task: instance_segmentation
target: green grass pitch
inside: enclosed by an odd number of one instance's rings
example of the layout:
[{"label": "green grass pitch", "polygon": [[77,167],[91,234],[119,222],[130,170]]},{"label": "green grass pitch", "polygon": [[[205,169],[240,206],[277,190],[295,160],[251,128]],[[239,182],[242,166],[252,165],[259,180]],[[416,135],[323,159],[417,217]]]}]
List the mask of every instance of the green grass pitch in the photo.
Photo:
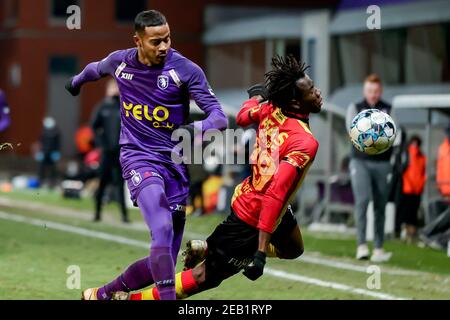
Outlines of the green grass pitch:
[{"label": "green grass pitch", "polygon": [[[108,205],[105,210],[105,223],[94,223],[90,221],[93,204],[88,198],[80,201],[62,199],[58,193],[27,191],[0,194],[0,214],[21,218],[23,222],[0,217],[0,299],[80,299],[80,290],[67,287],[68,266],[79,266],[81,288],[99,286],[111,280],[132,262],[148,253],[145,243],[149,243],[149,237],[144,227],[138,210],[133,210],[131,215],[134,222],[131,227],[123,227],[119,221],[119,213],[114,206]],[[381,265],[380,289],[368,288],[367,281],[371,274],[363,271],[372,263],[354,261],[355,240],[351,237],[339,235],[311,233],[303,230],[305,246],[305,258],[312,257],[327,263],[317,263],[305,260],[284,261],[279,259],[268,259],[268,272],[256,282],[251,282],[240,274],[223,282],[220,287],[191,297],[191,299],[375,299],[384,297],[418,299],[450,299],[450,260],[444,252],[404,244],[399,241],[388,241],[385,248],[395,254],[389,263]],[[207,236],[224,217],[220,214],[201,217],[188,217],[185,240],[195,236]],[[69,227],[76,227],[80,230],[95,231],[114,236],[141,241],[141,247],[55,229],[45,223],[29,224],[32,218]],[[179,259],[178,270],[182,266]]]}]

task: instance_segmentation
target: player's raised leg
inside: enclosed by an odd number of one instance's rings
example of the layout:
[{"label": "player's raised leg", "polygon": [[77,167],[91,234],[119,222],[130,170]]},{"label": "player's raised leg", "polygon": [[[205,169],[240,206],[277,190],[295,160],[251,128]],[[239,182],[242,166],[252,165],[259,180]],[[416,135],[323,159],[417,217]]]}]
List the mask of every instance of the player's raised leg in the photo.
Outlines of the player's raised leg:
[{"label": "player's raised leg", "polygon": [[174,234],[173,227],[172,214],[164,190],[164,186],[161,179],[161,183],[150,184],[141,191],[138,197],[138,204],[143,214],[145,222],[151,231],[152,238],[150,256],[149,261],[152,275],[160,294],[162,300],[175,300],[175,264],[172,255],[172,246]]},{"label": "player's raised leg", "polygon": [[[194,267],[176,274],[176,299],[183,299],[204,291],[217,287],[226,279],[239,272],[239,268],[235,268],[229,265],[228,259],[223,260],[216,255],[212,256],[208,256],[207,252],[208,250],[207,241],[203,240],[192,240],[187,243],[188,256],[192,258],[191,263],[200,259],[206,259]],[[297,224],[290,232],[279,241],[276,241],[276,247],[272,244],[270,245],[273,251],[273,257],[277,257],[283,259],[294,259],[300,256],[303,252],[303,242],[299,226]],[[113,293],[113,300],[160,300],[159,288],[155,287],[134,293],[124,292],[117,292]]]},{"label": "player's raised leg", "polygon": [[[177,299],[183,299],[188,297],[201,291],[200,285],[205,281],[205,268],[204,264],[202,264],[193,269],[189,269],[179,273],[177,273],[175,277],[176,281],[176,287],[175,285]],[[157,287],[152,287],[154,288],[147,289],[140,292],[133,293],[121,292],[117,292],[113,293],[113,300],[159,300],[161,299],[159,291]]]},{"label": "player's raised leg", "polygon": [[186,205],[189,192],[189,180],[187,170],[182,167],[178,167],[178,170],[171,169],[170,171],[174,175],[168,174],[164,176],[165,192],[172,212],[173,232],[172,255],[175,265],[181,245],[183,236],[186,219]]},{"label": "player's raised leg", "polygon": [[[174,238],[172,210],[170,210],[165,194],[163,181],[158,178],[153,178],[152,182],[141,190],[137,198],[137,202],[142,212],[145,221],[151,231],[152,237],[150,256],[137,261],[128,267],[126,271],[114,280],[106,285],[98,289],[95,295],[91,294],[92,288],[83,292],[83,298],[88,299],[96,299],[110,299],[113,292],[122,291],[127,292],[140,289],[152,284],[156,283],[162,299],[175,299],[174,277],[175,263],[176,256],[171,256],[178,253],[178,250],[173,250],[173,244]],[[185,224],[177,226],[178,234]]]},{"label": "player's raised leg", "polygon": [[[204,261],[195,267],[176,274],[176,299],[184,299],[204,291],[218,287],[222,282],[224,280],[238,273],[239,269],[227,269],[217,268],[217,262],[214,258]],[[135,293],[117,292],[113,293],[113,300],[160,300],[160,293],[157,287],[154,287]]]},{"label": "player's raised leg", "polygon": [[267,256],[269,257],[277,257],[281,259],[295,259],[301,256],[304,251],[304,247],[301,232],[299,225],[297,225],[292,231],[285,236],[281,238],[277,241],[272,241],[269,245]]},{"label": "player's raised leg", "polygon": [[[274,233],[267,249],[267,257],[276,257],[282,259],[295,259],[301,256],[304,251],[304,245],[300,228],[294,214],[289,206],[280,224]],[[183,257],[185,270],[193,268],[206,258],[208,251],[208,245],[206,240],[189,240],[186,245],[186,250],[183,251]]]}]

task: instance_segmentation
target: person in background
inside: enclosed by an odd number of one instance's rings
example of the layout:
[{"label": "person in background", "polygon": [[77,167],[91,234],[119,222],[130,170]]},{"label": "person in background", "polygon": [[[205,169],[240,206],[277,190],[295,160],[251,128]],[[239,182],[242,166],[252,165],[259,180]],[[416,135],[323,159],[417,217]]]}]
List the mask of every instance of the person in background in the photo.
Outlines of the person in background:
[{"label": "person in background", "polygon": [[[370,254],[366,238],[366,227],[367,219],[366,214],[369,202],[372,198],[374,205],[374,220],[375,224],[374,229],[374,250],[370,259],[375,262],[381,262],[388,261],[393,253],[383,251],[384,237],[385,209],[389,194],[389,187],[388,178],[392,172],[392,167],[390,160],[392,153],[392,148],[383,153],[376,155],[369,155],[361,152],[352,147],[350,166],[350,173],[353,193],[355,200],[355,217],[357,232],[357,246],[356,258],[361,260],[369,258]],[[392,106],[381,100],[383,90],[380,78],[376,74],[371,74],[365,79],[363,89],[364,98],[360,103],[352,104],[348,107],[346,118],[346,125],[349,131],[353,118],[360,112],[367,109],[377,109],[386,113],[390,114]]]},{"label": "person in background", "polygon": [[412,136],[408,143],[407,152],[407,157],[408,159],[406,168],[403,173],[402,178],[402,192],[400,198],[399,207],[397,211],[404,226],[404,230],[406,233],[406,241],[411,244],[415,239],[417,234],[418,218],[418,213],[421,201],[421,196],[423,192],[426,180],[426,158],[420,148],[422,142],[420,136]]},{"label": "person in background", "polygon": [[396,210],[395,219],[395,234],[396,238],[400,238],[401,234],[401,229],[402,219],[398,211],[399,209],[402,193],[402,182],[403,178],[402,177],[408,163],[408,155],[407,148],[406,129],[403,126],[397,127],[397,132],[395,140],[393,146],[391,161],[393,169],[392,174],[392,178],[390,182],[390,190],[389,201],[395,203]]},{"label": "person in background", "polygon": [[114,79],[110,79],[107,84],[106,89],[106,96],[102,102],[95,109],[91,122],[91,127],[95,134],[95,139],[97,144],[102,150],[99,170],[100,182],[95,197],[95,214],[94,221],[100,221],[104,194],[107,186],[111,184],[117,193],[116,198],[119,204],[122,216],[122,221],[126,223],[130,222],[126,206],[124,192],[124,181],[122,176],[122,172],[119,159],[120,151],[119,139],[121,122],[120,117],[120,108],[119,89]]},{"label": "person in background", "polygon": [[[10,126],[11,122],[10,115],[10,110],[4,93],[0,88],[0,132],[4,131]],[[1,140],[0,143],[2,142]]]},{"label": "person in background", "polygon": [[39,169],[38,173],[39,185],[43,186],[47,179],[50,190],[54,187],[57,176],[57,168],[56,170],[57,162],[61,159],[60,148],[61,134],[59,128],[57,127],[55,119],[51,117],[46,117],[43,121],[43,130],[40,139],[40,151],[37,152],[36,159],[39,163]]},{"label": "person in background", "polygon": [[94,141],[94,134],[90,124],[84,124],[78,128],[75,134],[75,143],[77,148],[78,156],[80,160],[83,160],[87,153],[89,153],[92,149],[93,151]]},{"label": "person in background", "polygon": [[450,204],[450,122],[445,129],[446,136],[440,146],[439,145],[438,154],[437,164],[436,181],[437,185],[440,192],[448,204]]},{"label": "person in background", "polygon": [[422,242],[426,245],[435,249],[444,250],[448,249],[448,245],[450,241],[450,122],[445,129],[446,136],[439,147],[438,152],[436,178],[437,187],[442,197],[442,200],[435,201],[430,209],[433,212],[431,221],[423,228],[419,236]]},{"label": "person in background", "polygon": [[94,149],[94,133],[91,127],[90,123],[83,124],[76,130],[74,138],[77,151],[77,174],[78,178],[84,183],[86,183],[93,178],[97,178],[98,174],[98,170],[99,164],[97,166],[97,155],[101,153],[99,149]]}]

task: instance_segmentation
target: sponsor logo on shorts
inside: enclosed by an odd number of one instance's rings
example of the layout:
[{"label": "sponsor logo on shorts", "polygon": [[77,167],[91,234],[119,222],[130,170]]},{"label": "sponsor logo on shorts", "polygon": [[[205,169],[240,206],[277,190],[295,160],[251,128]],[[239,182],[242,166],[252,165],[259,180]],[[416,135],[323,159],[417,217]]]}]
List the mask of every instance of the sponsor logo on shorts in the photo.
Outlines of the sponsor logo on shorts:
[{"label": "sponsor logo on shorts", "polygon": [[169,80],[168,76],[164,75],[159,75],[157,81],[157,86],[162,90],[168,89],[167,88],[169,84]]},{"label": "sponsor logo on shorts", "polygon": [[139,172],[137,172],[134,170],[133,169],[130,173],[130,174],[132,177],[131,176],[131,180],[134,186],[138,186],[141,183],[142,179],[142,178]]},{"label": "sponsor logo on shorts", "polygon": [[186,210],[186,206],[177,204],[176,206],[170,206],[170,209],[176,211],[185,212]]},{"label": "sponsor logo on shorts", "polygon": [[144,173],[144,178],[152,177],[152,176],[161,178],[162,179],[164,178],[159,174],[156,172],[151,171],[147,171],[145,172]]},{"label": "sponsor logo on shorts", "polygon": [[243,260],[239,260],[234,258],[231,258],[228,262],[228,264],[230,264],[239,269],[241,269],[248,265],[252,262],[252,260],[251,258],[247,258]]}]

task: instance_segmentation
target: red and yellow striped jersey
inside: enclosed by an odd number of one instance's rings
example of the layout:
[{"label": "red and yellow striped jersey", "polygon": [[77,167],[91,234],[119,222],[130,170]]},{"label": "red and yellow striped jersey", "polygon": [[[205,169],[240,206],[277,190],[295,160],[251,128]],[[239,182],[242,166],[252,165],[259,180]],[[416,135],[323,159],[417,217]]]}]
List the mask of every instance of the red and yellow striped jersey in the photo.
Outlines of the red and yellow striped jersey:
[{"label": "red and yellow striped jersey", "polygon": [[270,233],[274,232],[282,218],[290,199],[300,186],[317,153],[318,143],[310,131],[308,123],[308,117],[304,115],[295,115],[287,117],[280,109],[268,103],[261,104],[255,99],[246,100],[237,116],[237,124],[244,127],[254,123],[258,123],[257,137],[254,149],[250,159],[252,167],[252,174],[236,187],[231,203],[232,208],[243,221],[257,228]]}]

